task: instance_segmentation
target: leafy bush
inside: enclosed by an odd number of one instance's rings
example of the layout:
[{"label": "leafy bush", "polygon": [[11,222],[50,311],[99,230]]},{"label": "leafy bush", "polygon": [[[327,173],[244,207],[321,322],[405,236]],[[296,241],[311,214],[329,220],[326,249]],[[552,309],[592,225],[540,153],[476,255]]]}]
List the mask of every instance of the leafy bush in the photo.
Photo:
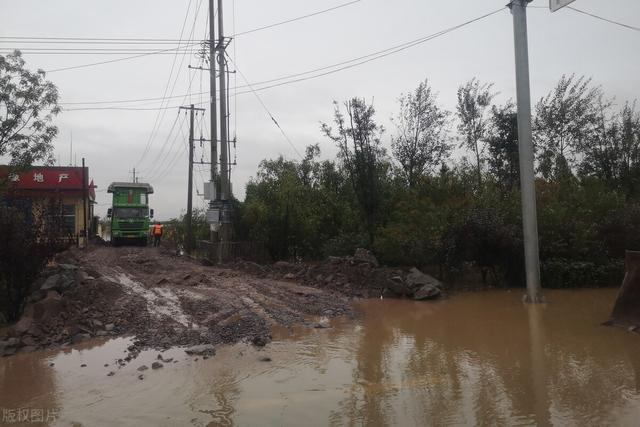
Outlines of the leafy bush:
[{"label": "leafy bush", "polygon": [[62,231],[61,203],[52,200],[32,215],[21,209],[0,204],[0,272],[0,311],[9,322],[17,320],[23,311],[25,300],[30,292],[30,286],[53,255],[65,247]]}]

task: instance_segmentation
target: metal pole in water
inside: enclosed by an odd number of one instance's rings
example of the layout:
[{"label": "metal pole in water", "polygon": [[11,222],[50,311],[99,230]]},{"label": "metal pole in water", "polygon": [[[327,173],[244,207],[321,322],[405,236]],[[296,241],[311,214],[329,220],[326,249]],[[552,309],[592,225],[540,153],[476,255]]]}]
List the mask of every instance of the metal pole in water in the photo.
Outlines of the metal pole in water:
[{"label": "metal pole in water", "polygon": [[538,236],[535,184],[533,146],[532,138],[530,88],[527,25],[526,7],[531,0],[512,0],[509,6],[513,16],[516,75],[517,97],[517,113],[519,148],[520,179],[521,189],[524,244],[527,292],[524,301],[532,303],[542,302],[540,278]]}]

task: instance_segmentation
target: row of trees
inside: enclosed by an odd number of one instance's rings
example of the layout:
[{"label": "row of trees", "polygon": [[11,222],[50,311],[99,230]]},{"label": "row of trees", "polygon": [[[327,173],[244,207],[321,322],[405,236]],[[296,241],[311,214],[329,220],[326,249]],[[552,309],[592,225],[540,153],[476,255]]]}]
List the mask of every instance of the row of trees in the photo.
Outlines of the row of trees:
[{"label": "row of trees", "polygon": [[[309,259],[350,252],[357,246],[371,247],[384,262],[402,265],[414,264],[438,269],[441,275],[456,274],[470,264],[478,266],[485,281],[520,284],[523,276],[517,128],[516,110],[512,101],[496,105],[494,86],[474,79],[458,88],[456,112],[444,110],[426,79],[411,93],[401,95],[389,153],[382,144],[384,130],[377,122],[373,105],[358,97],[334,106],[333,122],[321,125],[322,134],[338,147],[336,160],[320,160],[319,145],[310,146],[300,162],[280,158],[263,161],[255,178],[248,183],[246,200],[238,206],[236,221],[237,238],[266,241],[273,258],[303,257]],[[640,226],[640,209],[638,192],[640,133],[640,115],[632,102],[619,107],[587,78],[564,75],[553,90],[536,104],[534,126],[541,253],[545,283],[560,286],[583,286],[609,283],[618,280],[624,249],[640,247],[636,231]],[[452,156],[455,149],[464,151],[468,156]]]}]

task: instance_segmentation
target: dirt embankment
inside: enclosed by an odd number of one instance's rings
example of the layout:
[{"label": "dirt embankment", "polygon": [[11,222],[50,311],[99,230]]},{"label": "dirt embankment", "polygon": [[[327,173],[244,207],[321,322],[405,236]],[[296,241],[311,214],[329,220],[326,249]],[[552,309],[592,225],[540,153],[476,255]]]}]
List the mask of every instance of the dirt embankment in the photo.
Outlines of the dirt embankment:
[{"label": "dirt embankment", "polygon": [[222,268],[201,265],[191,259],[177,256],[163,248],[148,248],[96,246],[83,250],[71,250],[60,254],[35,283],[22,319],[15,325],[0,331],[0,355],[10,355],[18,351],[28,351],[53,345],[67,345],[97,336],[132,335],[136,338],[123,362],[129,361],[145,348],[166,349],[175,346],[213,345],[246,339],[261,347],[270,341],[269,331],[272,325],[306,324],[311,327],[323,326],[309,321],[309,316],[351,315],[350,298],[357,297],[397,296],[418,299],[438,298],[443,293],[442,284],[437,280],[414,269],[408,272],[380,267],[374,256],[366,250],[359,249],[353,257],[331,257],[322,263],[310,264],[279,262],[269,266],[242,261]]},{"label": "dirt embankment", "polygon": [[36,283],[23,317],[17,324],[0,331],[0,355],[10,355],[18,351],[28,351],[53,345],[67,345],[96,336],[135,335],[136,340],[124,362],[135,357],[141,349],[228,343],[249,339],[256,345],[265,345],[269,340],[270,325],[308,324],[311,328],[320,326],[309,321],[309,316],[351,315],[349,300],[345,295],[299,284],[293,281],[263,278],[232,269],[202,266],[189,259],[176,256],[164,249],[127,247],[117,248],[104,246],[64,252]]}]

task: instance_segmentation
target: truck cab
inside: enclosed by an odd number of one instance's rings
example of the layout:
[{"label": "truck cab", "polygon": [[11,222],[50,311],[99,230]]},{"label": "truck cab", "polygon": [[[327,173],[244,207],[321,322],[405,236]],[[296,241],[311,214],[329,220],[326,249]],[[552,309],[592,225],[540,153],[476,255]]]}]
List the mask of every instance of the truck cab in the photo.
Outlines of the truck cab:
[{"label": "truck cab", "polygon": [[111,220],[111,242],[115,246],[125,243],[147,245],[148,236],[150,221],[153,217],[153,209],[149,209],[149,197],[154,191],[151,185],[146,183],[137,183],[116,182],[109,184],[108,193],[113,194],[112,203],[112,207],[108,211],[108,216]]}]

